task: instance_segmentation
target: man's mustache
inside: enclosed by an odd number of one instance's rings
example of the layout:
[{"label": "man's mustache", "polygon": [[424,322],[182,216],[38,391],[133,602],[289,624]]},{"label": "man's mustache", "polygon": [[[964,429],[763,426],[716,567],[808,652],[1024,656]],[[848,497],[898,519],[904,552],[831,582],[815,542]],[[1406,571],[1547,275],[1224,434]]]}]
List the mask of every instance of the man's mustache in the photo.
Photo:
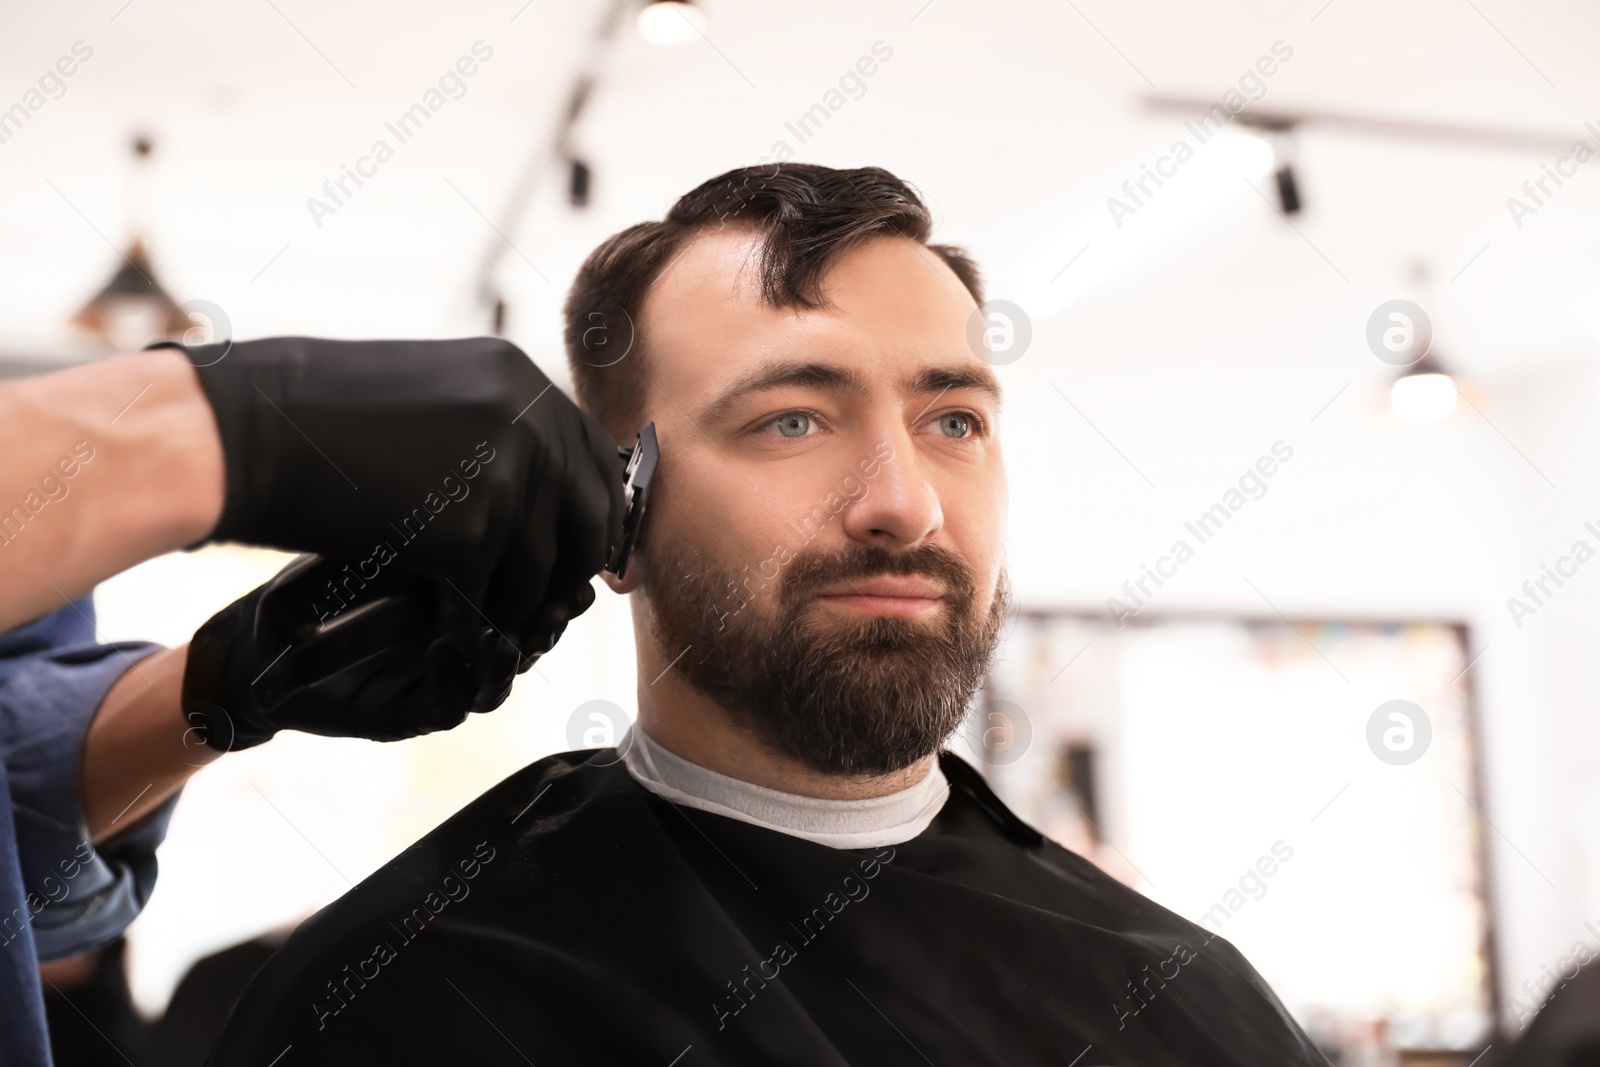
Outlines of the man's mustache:
[{"label": "man's mustache", "polygon": [[945,585],[947,598],[954,605],[971,603],[975,585],[969,570],[961,558],[949,549],[934,544],[903,551],[892,551],[879,545],[863,545],[840,552],[810,554],[798,557],[791,563],[781,589],[780,597],[782,605],[792,608],[810,599],[820,591],[840,583],[888,575],[927,577]]}]

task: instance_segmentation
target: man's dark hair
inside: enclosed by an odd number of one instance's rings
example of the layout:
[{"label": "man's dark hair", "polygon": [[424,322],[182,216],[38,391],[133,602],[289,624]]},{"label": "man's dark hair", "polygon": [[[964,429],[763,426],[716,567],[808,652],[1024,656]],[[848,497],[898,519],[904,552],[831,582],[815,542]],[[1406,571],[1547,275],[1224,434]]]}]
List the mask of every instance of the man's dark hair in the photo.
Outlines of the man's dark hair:
[{"label": "man's dark hair", "polygon": [[612,236],[595,249],[581,266],[565,304],[565,344],[579,403],[621,443],[630,444],[644,410],[646,344],[636,333],[640,310],[651,285],[689,239],[701,231],[726,227],[755,229],[762,237],[758,268],[763,298],[774,307],[823,307],[822,280],[837,257],[873,237],[900,236],[922,243],[949,266],[979,305],[984,301],[977,266],[957,247],[928,243],[932,220],[928,210],[912,187],[882,168],[836,169],[813,164],[776,163],[737,169],[710,180],[680,198],[662,221],[637,224]]}]

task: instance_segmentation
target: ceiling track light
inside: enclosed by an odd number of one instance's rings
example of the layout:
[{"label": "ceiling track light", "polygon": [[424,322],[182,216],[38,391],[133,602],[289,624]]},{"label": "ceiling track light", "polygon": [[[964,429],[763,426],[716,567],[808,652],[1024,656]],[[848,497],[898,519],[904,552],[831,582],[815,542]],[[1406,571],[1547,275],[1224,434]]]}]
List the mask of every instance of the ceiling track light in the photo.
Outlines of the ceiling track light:
[{"label": "ceiling track light", "polygon": [[1287,216],[1300,212],[1302,204],[1292,164],[1285,163],[1275,169],[1274,176],[1281,211]]},{"label": "ceiling track light", "polygon": [[587,52],[571,83],[571,88],[558,112],[548,151],[534,152],[518,181],[501,216],[492,229],[498,239],[489,242],[478,271],[478,291],[496,335],[502,337],[510,314],[503,286],[496,274],[510,242],[502,235],[518,233],[529,208],[549,177],[564,176],[566,198],[574,207],[586,206],[592,189],[592,170],[574,148],[574,132],[608,61],[622,38],[630,17],[637,14],[638,0],[611,0],[596,25]]},{"label": "ceiling track light", "polygon": [[1238,118],[1239,123],[1264,142],[1272,153],[1272,175],[1280,210],[1285,216],[1297,214],[1302,210],[1303,204],[1294,167],[1295,143],[1293,123],[1284,120],[1240,114]]},{"label": "ceiling track light", "polygon": [[1456,381],[1430,353],[1407,368],[1391,387],[1390,400],[1392,408],[1401,419],[1413,425],[1425,426],[1443,422],[1457,407],[1459,392]]},{"label": "ceiling track light", "polygon": [[706,18],[702,9],[687,0],[655,0],[640,10],[637,20],[638,29],[642,38],[652,44],[663,47],[675,47],[691,43],[703,37],[706,26]]},{"label": "ceiling track light", "polygon": [[572,158],[569,163],[568,201],[571,206],[579,208],[587,207],[589,203],[592,173],[587,163],[580,159]]}]

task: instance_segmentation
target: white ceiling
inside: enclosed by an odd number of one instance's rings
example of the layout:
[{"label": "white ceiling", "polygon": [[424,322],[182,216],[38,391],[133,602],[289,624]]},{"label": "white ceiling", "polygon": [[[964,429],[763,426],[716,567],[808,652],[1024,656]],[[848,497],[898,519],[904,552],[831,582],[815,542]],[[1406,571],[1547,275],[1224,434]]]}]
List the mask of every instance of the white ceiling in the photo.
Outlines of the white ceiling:
[{"label": "white ceiling", "polygon": [[[559,364],[558,302],[580,258],[603,235],[664,210],[679,193],[723,169],[757,160],[785,139],[800,158],[841,165],[881,163],[917,184],[938,209],[941,238],[969,244],[985,266],[992,292],[1040,311],[1066,306],[1039,326],[1037,371],[1143,357],[1160,367],[1237,332],[1277,344],[1243,343],[1240,361],[1346,360],[1368,310],[1391,295],[1419,294],[1436,313],[1443,349],[1470,371],[1503,375],[1533,360],[1589,358],[1600,295],[1600,161],[1584,168],[1539,215],[1514,228],[1504,202],[1559,152],[1306,127],[1299,136],[1299,170],[1308,207],[1291,229],[1244,183],[1168,194],[1172,207],[1111,226],[1104,201],[1183,133],[1182,116],[1148,111],[1141,100],[1154,92],[1216,99],[1279,40],[1291,48],[1260,106],[1547,132],[1558,145],[1600,118],[1600,10],[1582,3],[1439,0],[1403,6],[1365,1],[1178,3],[761,2],[706,1],[709,41],[664,51],[625,31],[574,139],[595,169],[594,203],[581,212],[564,205],[558,173],[514,234],[499,277],[512,302],[511,333],[546,365]],[[28,354],[63,349],[66,319],[117,264],[136,203],[161,277],[179,299],[206,298],[225,308],[239,337],[292,331],[350,336],[471,334],[488,328],[475,277],[524,166],[544,152],[602,6],[515,0],[480,5],[106,0],[83,5],[15,5],[0,43],[6,106],[78,39],[94,48],[94,57],[0,151],[0,344]],[[494,57],[340,212],[314,224],[305,202],[385,134],[384,127],[480,39]],[[785,128],[879,40],[894,53],[806,146]],[[136,128],[157,137],[147,189],[134,191],[126,142]],[[1410,286],[1410,263],[1430,264],[1432,288]],[[1086,244],[1087,252],[1053,284],[1048,280]]]}]

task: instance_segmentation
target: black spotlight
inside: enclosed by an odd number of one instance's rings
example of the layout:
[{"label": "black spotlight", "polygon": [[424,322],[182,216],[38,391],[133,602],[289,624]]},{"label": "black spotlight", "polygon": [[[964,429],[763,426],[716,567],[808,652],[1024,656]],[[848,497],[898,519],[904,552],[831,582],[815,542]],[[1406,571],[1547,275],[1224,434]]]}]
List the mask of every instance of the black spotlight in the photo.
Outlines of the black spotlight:
[{"label": "black spotlight", "polygon": [[1298,213],[1301,209],[1301,201],[1294,172],[1291,165],[1284,163],[1275,170],[1274,177],[1282,212],[1287,215]]},{"label": "black spotlight", "polygon": [[574,207],[586,207],[589,201],[591,178],[591,171],[588,165],[579,159],[572,159],[570,163],[569,186],[569,203]]}]

